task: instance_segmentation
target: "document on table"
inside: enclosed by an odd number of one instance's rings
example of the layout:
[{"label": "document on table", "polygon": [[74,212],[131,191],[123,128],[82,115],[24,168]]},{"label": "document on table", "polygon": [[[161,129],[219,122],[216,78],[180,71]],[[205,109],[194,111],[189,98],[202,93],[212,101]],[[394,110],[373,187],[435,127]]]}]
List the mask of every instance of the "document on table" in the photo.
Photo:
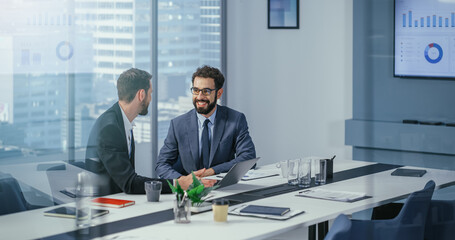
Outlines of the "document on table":
[{"label": "document on table", "polygon": [[[279,175],[278,173],[270,172],[259,172],[254,170],[250,170],[240,179],[243,181],[245,181],[257,179],[270,177]],[[217,180],[221,180],[227,174],[225,173],[221,173],[219,174],[205,177],[202,179]]]},{"label": "document on table", "polygon": [[350,202],[352,202],[363,199],[363,198],[367,197],[365,193],[357,192],[339,191],[327,190],[319,188],[315,188],[317,189],[309,189],[299,192],[297,196],[302,197],[306,197],[322,199],[337,201]]},{"label": "document on table", "polygon": [[244,181],[252,180],[257,179],[269,177],[276,176],[280,175],[278,174],[280,173],[270,172],[262,172],[254,170],[249,170],[244,176],[241,180]]}]

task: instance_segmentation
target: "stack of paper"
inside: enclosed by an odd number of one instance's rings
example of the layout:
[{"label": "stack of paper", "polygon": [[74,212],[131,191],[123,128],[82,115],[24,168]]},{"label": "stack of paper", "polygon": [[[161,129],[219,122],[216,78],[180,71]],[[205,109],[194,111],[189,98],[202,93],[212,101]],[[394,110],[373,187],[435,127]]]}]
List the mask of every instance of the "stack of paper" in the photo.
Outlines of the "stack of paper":
[{"label": "stack of paper", "polygon": [[252,180],[257,179],[269,177],[276,176],[280,175],[278,173],[270,172],[260,172],[253,170],[249,170],[242,178],[241,180],[244,181]]},{"label": "stack of paper", "polygon": [[351,202],[362,199],[366,197],[366,193],[355,192],[339,191],[327,190],[319,188],[315,188],[317,189],[309,189],[299,192],[298,196],[302,197],[306,197],[322,199],[338,201]]}]

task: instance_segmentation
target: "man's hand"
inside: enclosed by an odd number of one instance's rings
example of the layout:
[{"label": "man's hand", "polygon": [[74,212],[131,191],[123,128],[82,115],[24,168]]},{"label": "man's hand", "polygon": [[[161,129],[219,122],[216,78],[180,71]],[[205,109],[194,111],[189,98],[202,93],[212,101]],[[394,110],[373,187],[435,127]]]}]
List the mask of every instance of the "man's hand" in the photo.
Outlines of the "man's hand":
[{"label": "man's hand", "polygon": [[194,172],[195,176],[198,177],[202,178],[207,176],[211,176],[215,174],[215,170],[214,172],[213,168],[207,169],[204,168]]},{"label": "man's hand", "polygon": [[218,180],[205,179],[201,179],[201,181],[205,188],[206,187],[212,187],[217,181]]},{"label": "man's hand", "polygon": [[214,172],[213,168],[208,168],[210,169],[204,169],[206,170],[202,172],[200,176],[201,177],[211,176],[215,174],[215,170]]},{"label": "man's hand", "polygon": [[189,185],[193,182],[192,175],[190,174],[186,176],[182,176],[177,179],[179,184],[184,190],[188,189]]},{"label": "man's hand", "polygon": [[[211,168],[209,169],[205,169],[205,168],[194,172],[195,175],[197,179],[201,180],[202,184],[206,187],[211,187],[218,181],[214,180],[206,179],[201,179],[202,177],[214,175],[215,171]],[[190,174],[186,176],[181,176],[181,177],[177,179],[179,183],[180,186],[185,190],[191,185],[193,181],[192,174]]]},{"label": "man's hand", "polygon": [[[197,171],[192,172],[194,173],[196,177],[203,177],[203,176],[205,172],[206,171],[208,170],[204,168]],[[191,175],[190,173],[189,175]]]}]

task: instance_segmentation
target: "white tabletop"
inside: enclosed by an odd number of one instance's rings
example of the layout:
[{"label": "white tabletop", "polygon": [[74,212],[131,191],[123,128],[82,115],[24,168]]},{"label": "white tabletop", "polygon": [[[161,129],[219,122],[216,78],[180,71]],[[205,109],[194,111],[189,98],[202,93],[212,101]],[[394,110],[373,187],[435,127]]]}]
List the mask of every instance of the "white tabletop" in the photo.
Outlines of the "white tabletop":
[{"label": "white tabletop", "polygon": [[404,198],[414,191],[421,190],[429,180],[433,179],[438,187],[444,184],[455,183],[455,172],[451,171],[432,169],[427,169],[427,174],[420,178],[390,176],[391,170],[325,185],[317,187],[331,190],[363,192],[372,197],[364,200],[351,203],[300,197],[296,197],[297,192],[288,193],[247,203],[261,205],[287,207],[304,210],[305,213],[285,221],[281,221],[229,215],[227,223],[218,223],[213,221],[212,211],[192,216],[190,224],[177,224],[171,221],[135,229],[108,236],[104,239],[114,238],[119,239],[125,238],[144,239],[152,237],[156,239],[213,239],[214,235],[218,239],[263,239],[275,236],[297,229],[333,219],[341,213],[348,214],[363,210]]},{"label": "white tabletop", "polygon": [[[15,178],[16,178],[23,189],[29,186],[47,195],[55,202],[59,204],[74,202],[76,200],[64,194],[59,190],[64,190],[67,188],[75,188],[77,180],[77,174],[85,170],[62,161],[52,161],[48,162],[29,163],[2,165],[0,167],[0,171],[11,174]],[[64,168],[61,170],[47,171],[44,169],[38,171],[38,166],[60,166]],[[26,199],[28,202],[33,201],[33,199]],[[87,171],[85,171],[92,175],[96,175]]]},{"label": "white tabletop", "polygon": [[[321,188],[345,191],[365,192],[373,198],[351,203],[322,200],[300,197],[296,197],[296,192],[288,193],[262,199],[248,203],[261,205],[289,207],[293,209],[303,209],[305,213],[285,221],[278,221],[229,215],[227,223],[217,223],[213,221],[212,211],[191,216],[190,224],[177,224],[171,221],[138,228],[106,236],[102,239],[120,239],[124,238],[149,239],[262,239],[280,234],[291,230],[309,226],[317,223],[335,218],[340,213],[348,214],[403,198],[415,191],[422,189],[426,182],[431,179],[435,181],[437,187],[455,183],[455,172],[445,170],[427,169],[427,174],[420,178],[390,176],[391,170],[320,186]],[[43,216],[43,212],[51,208],[46,208],[7,215],[0,217],[0,228],[4,239],[25,239],[46,237],[75,230],[75,220]],[[137,201],[135,205],[119,209],[107,208],[111,213],[93,220],[93,224],[97,225],[135,217],[172,208],[174,195],[161,195],[160,203],[147,203],[145,195],[129,195],[121,193],[109,196],[110,197]],[[213,198],[223,197],[247,191],[285,183],[286,179],[276,176],[257,180],[244,181],[232,186],[215,191]],[[342,161],[338,160],[334,165],[335,172],[376,163],[353,161]],[[281,171],[273,165],[260,167],[259,171],[277,172]]]}]

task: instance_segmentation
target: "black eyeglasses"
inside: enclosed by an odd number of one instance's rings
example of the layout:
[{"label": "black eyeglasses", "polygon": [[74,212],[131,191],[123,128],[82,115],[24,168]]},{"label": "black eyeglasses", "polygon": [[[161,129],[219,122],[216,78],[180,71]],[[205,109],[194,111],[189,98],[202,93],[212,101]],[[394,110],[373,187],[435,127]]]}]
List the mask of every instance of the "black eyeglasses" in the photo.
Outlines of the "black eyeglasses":
[{"label": "black eyeglasses", "polygon": [[217,89],[212,89],[208,88],[200,89],[193,87],[191,88],[190,89],[193,95],[199,95],[199,94],[201,91],[203,95],[208,96],[212,93],[211,92],[216,90]]}]

